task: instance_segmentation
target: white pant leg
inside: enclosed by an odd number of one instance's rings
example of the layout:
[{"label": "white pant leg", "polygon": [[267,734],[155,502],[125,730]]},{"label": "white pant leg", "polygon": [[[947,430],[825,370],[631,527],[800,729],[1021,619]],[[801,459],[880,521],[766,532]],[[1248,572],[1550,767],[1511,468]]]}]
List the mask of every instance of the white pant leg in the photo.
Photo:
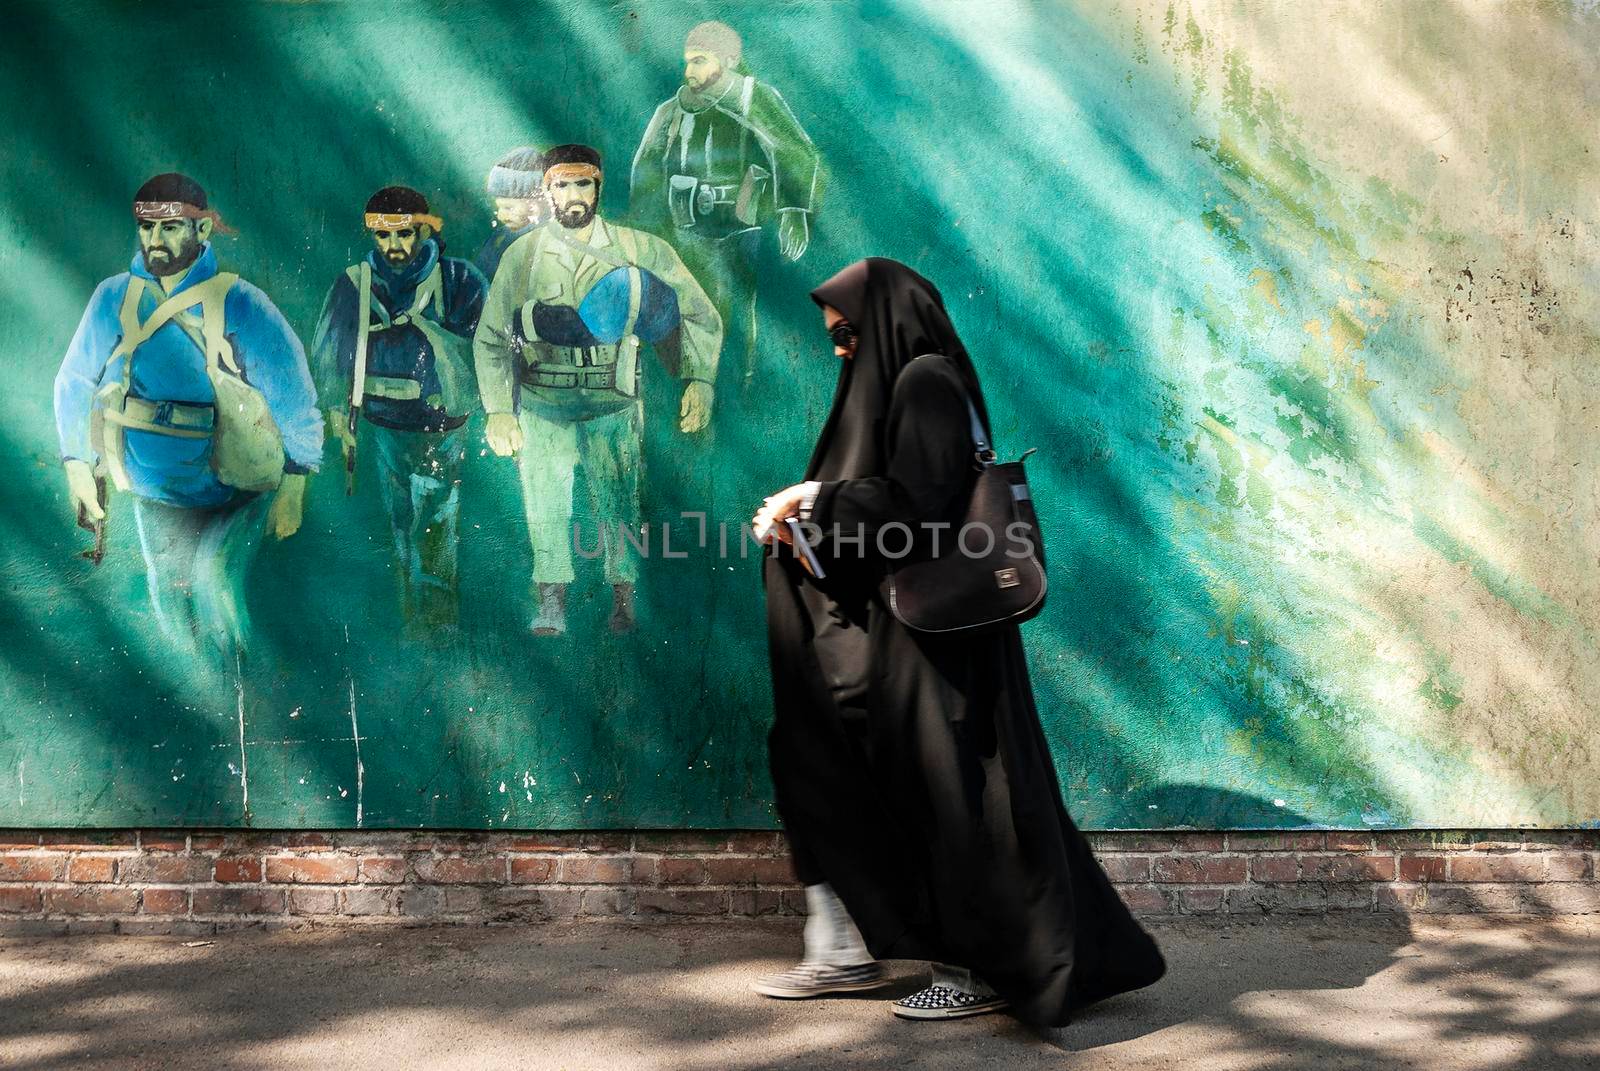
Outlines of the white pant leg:
[{"label": "white pant leg", "polygon": [[852,966],[875,962],[843,904],[827,883],[806,886],[807,916],[804,931],[804,951],[803,962],[833,966]]},{"label": "white pant leg", "polygon": [[996,995],[994,990],[967,969],[940,963],[931,963],[931,985],[941,986],[969,995],[984,997]]}]

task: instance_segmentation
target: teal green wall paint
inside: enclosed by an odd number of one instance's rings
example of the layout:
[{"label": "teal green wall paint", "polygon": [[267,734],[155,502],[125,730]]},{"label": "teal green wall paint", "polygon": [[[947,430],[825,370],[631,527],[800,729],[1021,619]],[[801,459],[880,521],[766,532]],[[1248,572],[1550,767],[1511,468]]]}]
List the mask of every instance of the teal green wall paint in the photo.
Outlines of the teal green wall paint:
[{"label": "teal green wall paint", "polygon": [[127,201],[148,175],[175,168],[198,178],[239,235],[215,243],[224,265],[264,288],[307,342],[327,286],[364,249],[360,205],[381,184],[416,185],[445,219],[451,253],[469,256],[489,224],[481,176],[512,145],[588,140],[608,158],[604,213],[628,219],[626,165],[654,106],[676,88],[683,32],[705,17],[738,27],[751,71],[780,89],[823,153],[829,180],[812,247],[799,263],[763,262],[761,418],[724,428],[709,459],[675,434],[657,376],[646,443],[645,519],[673,517],[678,475],[707,463],[725,472],[716,515],[737,524],[767,492],[797,479],[835,375],[806,289],[863,254],[906,259],[939,283],[983,376],[1003,454],[1041,447],[1029,468],[1051,543],[1052,604],[1026,632],[1040,705],[1070,808],[1090,827],[1575,825],[1600,821],[1596,419],[1596,88],[1600,22],[1593,5],[1038,3],[213,3],[118,5],[70,1],[13,6],[0,74],[7,240],[0,244],[0,347],[11,373],[0,399],[0,463],[8,475],[0,544],[0,825],[356,825],[400,827],[762,826],[772,822],[763,743],[770,707],[756,560],[647,562],[637,633],[613,638],[598,569],[580,570],[570,640],[529,637],[528,547],[512,468],[484,453],[479,415],[463,480],[464,643],[429,649],[405,642],[395,619],[387,526],[371,488],[347,502],[331,449],[298,536],[262,547],[247,590],[259,652],[244,674],[171,658],[148,612],[129,508],[116,500],[105,565],[80,561],[55,445],[50,384],[85,300],[135,249]]}]

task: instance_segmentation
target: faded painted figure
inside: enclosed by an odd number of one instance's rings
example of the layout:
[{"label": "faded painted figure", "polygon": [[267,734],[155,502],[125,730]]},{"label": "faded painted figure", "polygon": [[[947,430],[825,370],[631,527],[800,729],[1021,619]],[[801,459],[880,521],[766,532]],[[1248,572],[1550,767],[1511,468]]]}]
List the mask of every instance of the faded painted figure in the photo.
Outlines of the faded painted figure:
[{"label": "faded painted figure", "polygon": [[323,435],[303,346],[264,292],[231,273],[220,272],[210,238],[221,223],[198,182],[170,172],[151,179],[136,192],[133,205],[139,248],[129,271],[104,280],[91,297],[54,382],[55,415],[72,508],[80,524],[103,533],[110,486],[129,494],[147,574],[150,603],[166,636],[184,652],[215,651],[231,662],[244,651],[249,626],[241,585],[264,527],[285,539],[301,525],[305,475],[319,464]]},{"label": "faded painted figure", "polygon": [[709,420],[722,336],[722,321],[704,291],[669,244],[656,237],[607,222],[597,214],[603,179],[600,154],[586,145],[560,145],[547,152],[543,183],[553,202],[554,219],[511,244],[492,283],[474,344],[490,448],[500,456],[517,455],[531,543],[538,610],[531,627],[536,635],[553,636],[566,632],[566,591],[575,578],[572,498],[576,466],[583,465],[597,531],[584,547],[602,544],[604,576],[614,592],[609,626],[620,633],[633,629],[638,564],[621,530],[639,531],[639,480],[643,411],[638,360],[640,343],[652,344],[658,358],[685,383],[678,405],[679,430],[687,434],[702,432]]},{"label": "faded painted figure", "polygon": [[713,20],[692,28],[685,41],[683,86],[654,112],[634,157],[631,176],[631,211],[650,231],[669,236],[693,272],[705,282],[727,325],[730,345],[726,360],[737,386],[747,386],[756,371],[756,269],[763,233],[775,222],[780,253],[789,260],[801,258],[809,243],[820,178],[818,151],[777,90],[743,71],[743,43],[736,30]]},{"label": "faded painted figure", "polygon": [[461,464],[464,456],[467,418],[479,405],[470,345],[488,287],[481,273],[467,261],[443,255],[442,221],[431,213],[426,197],[409,187],[395,186],[378,190],[365,205],[364,222],[375,247],[336,279],[324,304],[313,347],[320,396],[343,451],[348,491],[353,489],[357,451],[363,433],[374,451],[380,493],[391,524],[407,629],[425,637],[441,639],[458,620],[457,548]]},{"label": "faded painted figure", "polygon": [[542,185],[543,153],[530,145],[510,150],[491,169],[486,180],[486,190],[494,205],[493,228],[474,258],[474,264],[487,280],[493,278],[504,253],[515,240],[550,218],[550,203]]}]

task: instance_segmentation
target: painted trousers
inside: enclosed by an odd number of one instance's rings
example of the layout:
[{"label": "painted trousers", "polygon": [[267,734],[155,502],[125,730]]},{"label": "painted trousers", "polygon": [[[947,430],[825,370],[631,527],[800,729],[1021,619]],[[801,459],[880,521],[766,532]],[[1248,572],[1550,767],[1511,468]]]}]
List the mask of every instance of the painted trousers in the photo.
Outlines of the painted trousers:
[{"label": "painted trousers", "polygon": [[245,578],[263,533],[270,494],[252,495],[216,508],[179,508],[150,499],[134,497],[134,516],[141,551],[145,564],[150,602],[164,635],[182,652],[193,654],[209,648],[229,665],[245,648],[250,624],[243,594]]},{"label": "painted trousers", "polygon": [[692,230],[676,231],[675,244],[686,266],[702,286],[723,319],[724,331],[718,379],[736,389],[745,388],[756,374],[757,308],[757,265],[764,233],[754,226],[718,238],[710,238]]},{"label": "painted trousers", "polygon": [[[621,525],[637,533],[640,513],[639,486],[643,404],[637,401],[618,412],[576,421],[551,420],[524,407],[518,415],[524,440],[518,463],[533,556],[534,583],[568,584],[574,580],[574,539],[581,539],[585,553],[602,544],[603,570],[608,584],[636,583],[639,569],[634,552],[618,530]],[[582,464],[597,531],[573,532],[573,493],[576,467]]]},{"label": "painted trousers", "polygon": [[458,528],[461,472],[466,440],[465,426],[441,433],[397,430],[371,424],[369,428],[378,470],[380,495],[391,522],[397,568],[400,574],[402,606],[407,621],[426,626],[450,626],[458,619]]}]

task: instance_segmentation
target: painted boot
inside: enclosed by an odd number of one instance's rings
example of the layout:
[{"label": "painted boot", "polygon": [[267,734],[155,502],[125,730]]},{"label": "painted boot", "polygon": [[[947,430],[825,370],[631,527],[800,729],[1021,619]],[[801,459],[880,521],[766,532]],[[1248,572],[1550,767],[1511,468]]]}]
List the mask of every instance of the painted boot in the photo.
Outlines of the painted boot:
[{"label": "painted boot", "polygon": [[633,600],[633,585],[629,583],[618,583],[613,585],[613,608],[607,622],[613,633],[624,633],[632,631],[636,623]]},{"label": "painted boot", "polygon": [[538,612],[534,618],[531,627],[533,634],[537,636],[560,636],[566,632],[565,606],[566,585],[557,583],[540,583],[538,587],[540,599]]}]

